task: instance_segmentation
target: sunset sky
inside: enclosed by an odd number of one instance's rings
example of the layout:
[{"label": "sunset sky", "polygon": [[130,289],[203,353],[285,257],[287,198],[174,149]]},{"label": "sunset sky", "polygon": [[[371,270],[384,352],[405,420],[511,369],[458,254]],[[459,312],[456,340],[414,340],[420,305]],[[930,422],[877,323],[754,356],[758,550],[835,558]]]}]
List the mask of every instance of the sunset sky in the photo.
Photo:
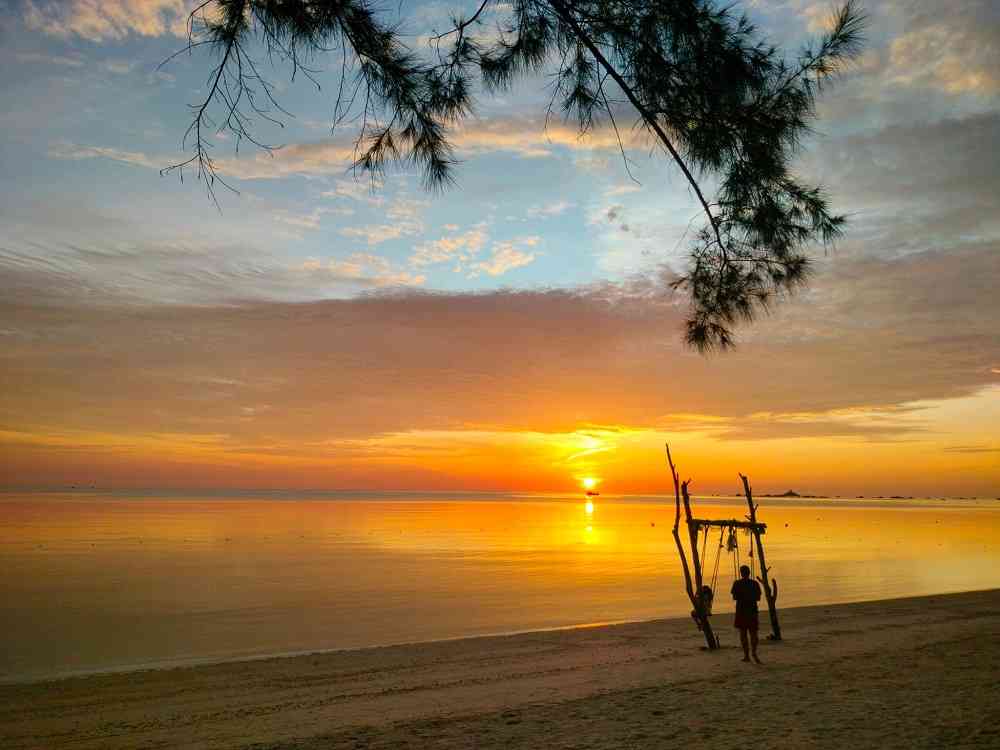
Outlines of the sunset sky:
[{"label": "sunset sky", "polygon": [[[414,169],[393,170],[374,188],[348,171],[354,128],[329,129],[338,69],[336,57],[315,60],[323,90],[274,68],[282,105],[296,116],[281,130],[258,123],[262,139],[285,146],[271,155],[215,138],[222,173],[241,193],[220,192],[218,211],[194,178],[161,177],[158,170],[186,158],[180,142],[212,62],[198,53],[156,66],[184,43],[185,0],[13,0],[0,6],[0,82],[0,485],[8,487],[275,487],[566,491],[590,475],[606,493],[666,492],[665,441],[698,492],[735,492],[740,470],[763,492],[1000,496],[1000,5],[992,1],[870,0],[868,46],[854,69],[822,97],[817,131],[797,162],[803,175],[828,187],[835,207],[851,216],[846,236],[826,255],[819,249],[811,287],[741,334],[736,351],[704,358],[681,344],[687,300],[667,284],[686,262],[685,232],[698,210],[679,173],[638,138],[627,142],[632,182],[609,129],[578,140],[573,123],[544,122],[547,80],[529,79],[501,98],[480,97],[476,118],[455,134],[458,185],[440,194],[424,193]],[[807,0],[752,0],[742,4],[775,41],[794,47],[825,24],[831,5]],[[415,50],[462,3],[385,2],[388,15],[400,11]]]}]

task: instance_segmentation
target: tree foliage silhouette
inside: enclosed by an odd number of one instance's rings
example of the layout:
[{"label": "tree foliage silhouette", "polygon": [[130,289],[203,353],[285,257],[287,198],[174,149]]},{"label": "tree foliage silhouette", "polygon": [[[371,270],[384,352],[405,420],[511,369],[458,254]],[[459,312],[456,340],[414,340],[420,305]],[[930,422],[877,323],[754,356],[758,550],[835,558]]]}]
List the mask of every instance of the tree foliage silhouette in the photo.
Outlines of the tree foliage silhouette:
[{"label": "tree foliage silhouette", "polygon": [[[789,165],[815,117],[816,95],[859,52],[865,20],[861,9],[851,0],[832,15],[829,31],[800,50],[796,59],[770,44],[745,16],[709,0],[485,0],[469,18],[455,18],[453,28],[431,39],[430,53],[421,55],[404,44],[399,28],[384,20],[368,0],[206,0],[189,17],[189,50],[206,45],[216,60],[204,99],[195,105],[184,143],[194,154],[163,172],[194,168],[214,201],[216,182],[226,185],[210,153],[209,133],[218,128],[264,149],[272,148],[252,135],[255,116],[276,122],[285,114],[252,52],[256,50],[267,63],[289,62],[292,77],[302,74],[316,81],[310,63],[321,53],[339,54],[343,62],[334,107],[334,128],[357,112],[356,167],[377,177],[390,162],[406,161],[420,168],[426,187],[438,189],[452,182],[455,163],[449,132],[472,112],[476,94],[500,94],[522,76],[552,71],[555,84],[550,107],[576,120],[582,135],[603,121],[618,131],[618,120],[629,115],[680,170],[700,204],[705,222],[693,236],[688,271],[674,283],[691,294],[686,341],[701,351],[732,346],[734,325],[753,320],[776,296],[805,282],[810,266],[805,252],[812,243],[828,244],[841,233],[845,217],[832,213],[822,189],[797,180]],[[474,35],[486,13],[497,15],[498,38],[488,43]],[[714,186],[714,197],[708,197],[703,182]]]}]

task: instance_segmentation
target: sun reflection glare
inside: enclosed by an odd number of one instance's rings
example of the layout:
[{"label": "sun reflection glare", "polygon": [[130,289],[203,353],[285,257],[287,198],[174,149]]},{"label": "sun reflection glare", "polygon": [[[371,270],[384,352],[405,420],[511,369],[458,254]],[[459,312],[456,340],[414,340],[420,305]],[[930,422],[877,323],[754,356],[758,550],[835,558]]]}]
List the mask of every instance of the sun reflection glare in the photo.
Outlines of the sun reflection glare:
[{"label": "sun reflection glare", "polygon": [[585,505],[585,511],[588,515],[593,514],[594,510],[594,505],[592,501],[588,500]]}]

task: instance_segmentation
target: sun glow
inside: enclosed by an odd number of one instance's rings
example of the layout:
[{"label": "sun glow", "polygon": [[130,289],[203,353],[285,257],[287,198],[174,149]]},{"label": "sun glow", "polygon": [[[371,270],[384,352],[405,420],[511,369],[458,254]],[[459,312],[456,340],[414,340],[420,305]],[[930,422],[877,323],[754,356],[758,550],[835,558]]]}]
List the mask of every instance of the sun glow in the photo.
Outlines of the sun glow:
[{"label": "sun glow", "polygon": [[588,500],[585,505],[585,512],[589,515],[593,514],[594,510],[594,505],[592,501]]},{"label": "sun glow", "polygon": [[591,490],[597,485],[598,481],[596,478],[590,477],[586,477],[581,480],[581,484],[585,490]]}]

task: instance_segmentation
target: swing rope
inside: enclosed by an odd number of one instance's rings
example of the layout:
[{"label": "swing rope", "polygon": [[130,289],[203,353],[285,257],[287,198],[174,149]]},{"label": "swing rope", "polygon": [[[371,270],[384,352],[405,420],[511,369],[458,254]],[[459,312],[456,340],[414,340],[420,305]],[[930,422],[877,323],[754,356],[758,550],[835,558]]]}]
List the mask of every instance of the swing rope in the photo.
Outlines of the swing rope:
[{"label": "swing rope", "polygon": [[739,558],[740,554],[738,536],[733,527],[729,528],[732,552],[733,570],[733,575],[734,581],[739,579]]},{"label": "swing rope", "polygon": [[708,527],[706,526],[704,530],[704,535],[702,545],[701,557],[700,564],[700,570],[704,572],[706,559],[707,547]]},{"label": "swing rope", "polygon": [[[739,532],[734,526],[725,526],[720,528],[720,533],[711,578],[710,588],[714,593],[717,585],[723,551],[732,554],[733,581],[740,579],[741,551],[739,540]],[[756,566],[752,534],[748,528],[745,532],[747,536],[747,552],[752,579],[756,579]],[[707,572],[705,565],[707,558],[709,527],[705,526],[703,537],[701,555],[701,569],[703,573]]]},{"label": "swing rope", "polygon": [[722,554],[725,529],[723,527],[720,531],[719,543],[717,547],[711,585],[713,592],[716,590],[716,586]]}]

